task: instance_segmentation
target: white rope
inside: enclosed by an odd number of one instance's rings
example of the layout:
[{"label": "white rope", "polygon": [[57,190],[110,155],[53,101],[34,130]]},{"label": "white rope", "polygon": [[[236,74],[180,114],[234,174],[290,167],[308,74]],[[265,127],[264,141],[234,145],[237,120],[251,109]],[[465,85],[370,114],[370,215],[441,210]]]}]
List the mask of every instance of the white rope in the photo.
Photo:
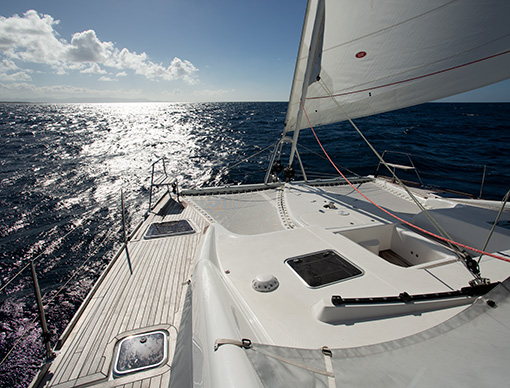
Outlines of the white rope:
[{"label": "white rope", "polygon": [[256,351],[266,356],[267,357],[275,359],[279,361],[311,372],[314,373],[334,378],[334,374],[333,373],[326,370],[311,367],[279,356],[272,354],[267,353],[258,349],[253,349]]},{"label": "white rope", "polygon": [[225,345],[233,345],[245,349],[250,349],[264,355],[265,356],[279,361],[311,372],[329,377],[334,377],[331,365],[331,371],[311,367],[277,355],[268,353],[263,351],[255,346],[248,340],[239,340],[219,338],[215,340],[214,350],[217,351],[220,346]]}]

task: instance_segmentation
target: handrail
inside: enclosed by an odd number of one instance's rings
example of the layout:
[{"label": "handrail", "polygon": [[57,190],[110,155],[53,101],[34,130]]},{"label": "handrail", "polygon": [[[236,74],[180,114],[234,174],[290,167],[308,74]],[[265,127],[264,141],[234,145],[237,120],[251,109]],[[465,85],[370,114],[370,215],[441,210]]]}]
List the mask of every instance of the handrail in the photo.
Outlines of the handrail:
[{"label": "handrail", "polygon": [[[427,156],[414,155],[410,153],[403,152],[397,151],[385,150],[382,154],[383,159],[386,154],[390,154],[403,155],[407,157],[409,161],[409,166],[400,165],[391,163],[386,163],[393,168],[393,173],[397,169],[401,169],[414,170],[418,179],[419,183],[421,187],[425,186],[422,180],[417,168],[412,159],[412,157],[425,158],[426,160]],[[481,184],[478,199],[481,199],[485,182],[487,166],[482,164],[482,166],[478,165],[478,167],[482,167],[483,169]],[[453,190],[446,189],[442,189],[442,190],[469,197],[473,198],[477,195],[465,193]],[[376,178],[379,174],[379,170],[382,163],[380,161],[374,174]],[[434,174],[429,172],[428,171],[425,175],[433,176],[437,177],[441,177],[441,175]],[[473,184],[476,182],[461,179],[456,180],[462,181],[469,182]],[[452,179],[452,176],[447,178]]]},{"label": "handrail", "polygon": [[[398,167],[400,169],[405,168],[410,170],[414,170],[421,186],[423,186],[423,182],[419,174],[417,169],[412,160],[411,155],[411,154],[403,152],[396,151],[392,151],[384,150],[384,151],[381,156],[384,160],[384,156],[388,153],[389,154],[396,154],[403,155],[407,156],[408,160],[409,160],[410,166],[401,166],[396,164],[388,163],[387,164],[388,166],[393,167],[393,172],[395,175],[395,171]],[[382,163],[380,160],[379,162],[374,175],[377,177],[378,176],[380,167]]]},{"label": "handrail", "polygon": [[[151,180],[149,192],[149,202],[148,213],[152,212],[152,206],[153,188],[163,185],[166,185],[168,194],[170,194],[169,186],[172,185],[174,193],[178,194],[177,183],[177,179],[173,179],[171,182],[168,180],[169,176],[166,169],[166,160],[163,156],[151,164]],[[161,162],[162,164],[163,174],[160,180],[161,183],[156,182],[155,179],[156,165]]]}]

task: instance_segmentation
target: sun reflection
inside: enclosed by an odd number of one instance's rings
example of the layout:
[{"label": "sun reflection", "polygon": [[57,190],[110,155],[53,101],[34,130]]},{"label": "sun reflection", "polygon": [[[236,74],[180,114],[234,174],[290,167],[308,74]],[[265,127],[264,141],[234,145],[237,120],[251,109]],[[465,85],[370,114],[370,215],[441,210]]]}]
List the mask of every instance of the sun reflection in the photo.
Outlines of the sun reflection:
[{"label": "sun reflection", "polygon": [[[124,192],[128,229],[132,230],[147,211],[151,166],[158,159],[165,158],[167,172],[177,178],[181,187],[193,187],[223,183],[232,177],[226,166],[236,163],[252,150],[253,144],[267,136],[246,140],[249,131],[242,127],[246,124],[244,111],[250,106],[237,104],[121,103],[117,104],[32,104],[5,105],[1,115],[4,144],[2,151],[2,219],[0,235],[7,244],[0,261],[1,282],[6,280],[29,261],[35,258],[41,286],[45,295],[52,295],[65,283],[67,288],[48,306],[48,319],[55,334],[61,334],[66,324],[121,243],[120,191]],[[10,289],[10,299],[0,312],[7,323],[18,330],[18,322],[32,318],[33,310],[18,306],[33,306],[27,301],[30,282],[23,278]],[[27,355],[26,349],[37,349],[39,343],[35,336],[27,339],[11,358],[9,368],[17,370],[28,363],[33,372],[40,360]],[[10,335],[0,341],[0,350],[14,342],[16,336]],[[71,276],[87,260],[86,264],[78,276],[68,283]]]}]

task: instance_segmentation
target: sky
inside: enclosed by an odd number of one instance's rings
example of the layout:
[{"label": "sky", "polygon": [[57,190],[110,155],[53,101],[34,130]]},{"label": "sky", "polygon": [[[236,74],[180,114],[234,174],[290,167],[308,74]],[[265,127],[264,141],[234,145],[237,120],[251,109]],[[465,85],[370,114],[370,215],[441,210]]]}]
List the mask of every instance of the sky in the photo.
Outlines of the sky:
[{"label": "sky", "polygon": [[[306,4],[306,0],[107,0],[3,0],[0,9],[0,101],[96,102],[125,101],[288,101]],[[510,80],[442,101],[510,102]]]}]

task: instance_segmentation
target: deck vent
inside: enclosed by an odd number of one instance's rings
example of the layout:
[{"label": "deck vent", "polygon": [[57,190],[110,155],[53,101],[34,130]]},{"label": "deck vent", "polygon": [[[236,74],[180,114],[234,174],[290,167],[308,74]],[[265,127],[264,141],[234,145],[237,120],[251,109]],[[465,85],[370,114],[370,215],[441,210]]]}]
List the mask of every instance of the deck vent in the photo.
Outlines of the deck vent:
[{"label": "deck vent", "polygon": [[252,285],[253,289],[259,292],[269,292],[273,291],[277,289],[279,285],[279,281],[274,275],[268,274],[258,274],[252,281]]},{"label": "deck vent", "polygon": [[169,221],[154,223],[151,224],[147,230],[145,236],[146,239],[172,236],[195,233],[195,231],[191,224],[186,220],[179,220],[175,221]]},{"label": "deck vent", "polygon": [[358,268],[334,251],[330,250],[321,251],[288,259],[285,261],[300,277],[309,287],[316,288],[324,286],[341,281],[360,276],[364,273]]},{"label": "deck vent", "polygon": [[163,331],[156,331],[127,337],[120,341],[114,366],[114,375],[120,376],[159,366],[163,364],[167,358],[168,346],[167,333]]}]

